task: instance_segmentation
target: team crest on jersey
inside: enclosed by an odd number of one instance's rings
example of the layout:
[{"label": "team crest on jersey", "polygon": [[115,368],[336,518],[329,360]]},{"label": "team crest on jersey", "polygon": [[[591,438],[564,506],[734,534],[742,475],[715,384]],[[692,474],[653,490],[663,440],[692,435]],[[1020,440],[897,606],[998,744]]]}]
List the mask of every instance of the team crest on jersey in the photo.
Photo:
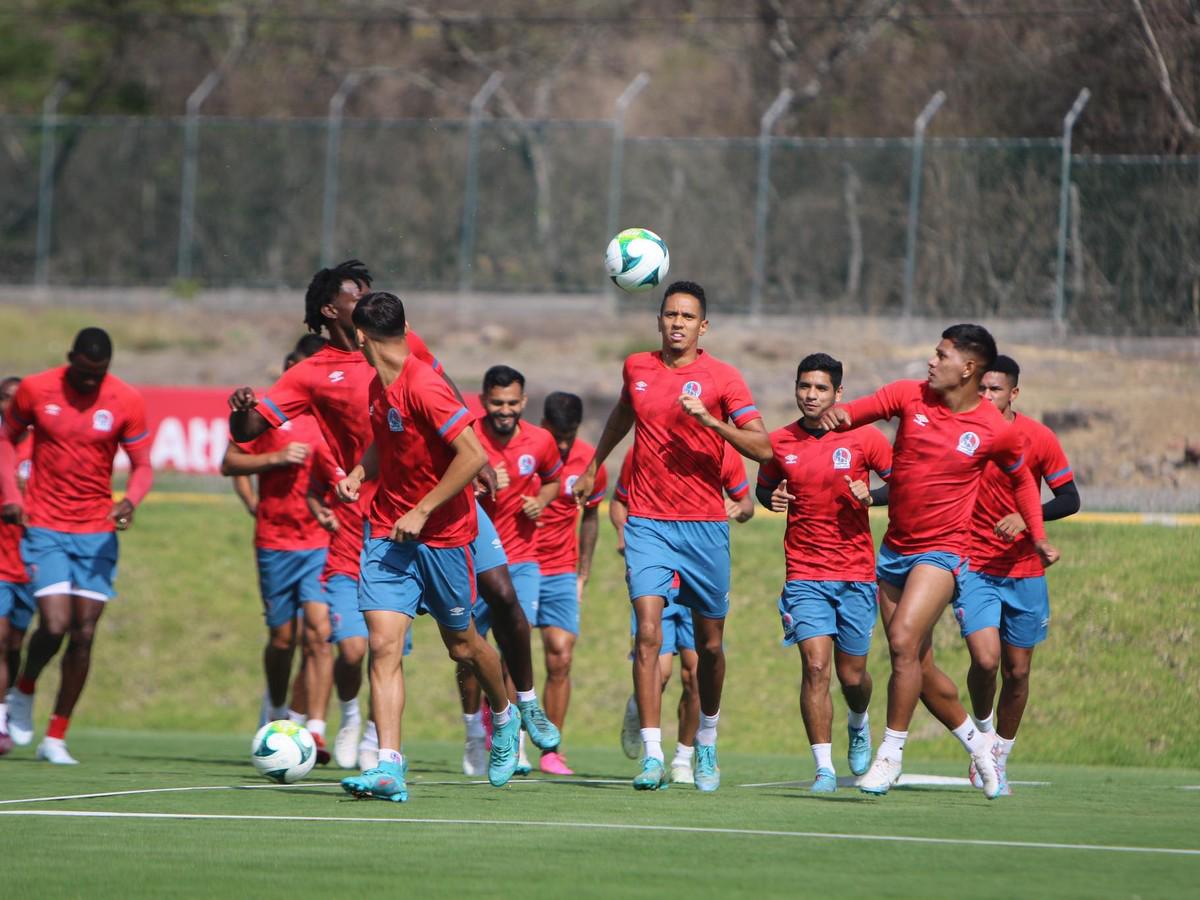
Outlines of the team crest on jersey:
[{"label": "team crest on jersey", "polygon": [[44,406],[44,412],[50,416],[58,416],[61,412],[61,407],[57,404],[53,403],[49,403]]},{"label": "team crest on jersey", "polygon": [[832,457],[833,461],[833,466],[835,470],[848,470],[851,466],[851,452],[847,449],[843,447],[838,447],[834,452]]},{"label": "team crest on jersey", "polygon": [[692,397],[697,398],[701,397],[702,390],[701,385],[695,381],[688,381],[683,385],[682,392]]},{"label": "team crest on jersey", "polygon": [[921,413],[916,413],[914,416],[914,420],[917,425],[923,426],[927,425],[929,421],[925,415]]},{"label": "team crest on jersey", "polygon": [[958,443],[957,450],[962,453],[968,456],[973,456],[980,445],[980,438],[973,432],[969,431],[963,433],[960,437]]},{"label": "team crest on jersey", "polygon": [[569,496],[573,493],[573,489],[578,479],[579,475],[571,475],[565,480],[564,487],[564,495]]},{"label": "team crest on jersey", "polygon": [[533,473],[535,468],[536,462],[534,457],[529,454],[522,454],[518,460],[518,471],[520,475],[527,476]]},{"label": "team crest on jersey", "polygon": [[94,430],[105,432],[111,432],[113,425],[113,416],[110,411],[103,409],[99,409],[94,412],[92,419],[92,426]]},{"label": "team crest on jersey", "polygon": [[332,383],[340,383],[345,377],[343,370],[336,370],[329,373],[328,378]]},{"label": "team crest on jersey", "polygon": [[644,392],[648,389],[648,384],[644,381],[637,381],[634,385],[635,390],[638,392]]},{"label": "team crest on jersey", "polygon": [[798,456],[795,454],[787,454],[784,459],[784,463],[787,465],[795,465],[798,461]]},{"label": "team crest on jersey", "polygon": [[389,407],[387,415],[387,422],[389,429],[393,432],[404,432],[404,427],[403,422],[399,410],[394,407]]}]

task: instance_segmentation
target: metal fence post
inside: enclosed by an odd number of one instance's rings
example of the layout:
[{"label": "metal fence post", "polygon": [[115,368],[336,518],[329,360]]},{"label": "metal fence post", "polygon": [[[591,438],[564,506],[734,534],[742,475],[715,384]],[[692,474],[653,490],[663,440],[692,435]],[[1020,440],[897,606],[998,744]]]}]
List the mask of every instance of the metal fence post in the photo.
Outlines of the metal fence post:
[{"label": "metal fence post", "polygon": [[625,88],[616,101],[614,109],[613,128],[613,143],[611,155],[607,226],[606,238],[611,238],[619,228],[619,219],[622,188],[622,175],[625,132],[624,127],[626,112],[635,98],[650,83],[650,76],[645,72],[640,72]]},{"label": "metal fence post", "polygon": [[338,188],[338,164],[341,130],[344,108],[349,95],[361,81],[364,73],[360,71],[353,71],[346,74],[328,104],[326,158],[325,162],[321,243],[321,267],[327,267],[333,265],[333,246]]},{"label": "metal fence post", "polygon": [[35,262],[35,283],[39,288],[48,285],[48,273],[54,190],[54,167],[56,160],[56,134],[58,105],[68,89],[67,82],[59,80],[44,100],[42,107],[41,142],[39,173]]},{"label": "metal fence post", "polygon": [[184,138],[180,213],[180,226],[177,265],[177,278],[184,280],[191,278],[193,231],[198,163],[197,155],[198,147],[199,112],[201,106],[221,80],[223,70],[219,68],[209,72],[187,99]]},{"label": "metal fence post", "polygon": [[[1065,272],[1067,236],[1069,217],[1069,200],[1072,132],[1074,126],[1090,97],[1090,90],[1084,87],[1077,96],[1072,106],[1064,118],[1063,123],[1059,218],[1056,267],[1056,283],[1053,313],[1053,319],[1056,326],[1061,329],[1064,323],[1065,307]],[[1073,262],[1078,266],[1078,259]]]},{"label": "metal fence post", "polygon": [[765,279],[766,235],[769,201],[769,175],[771,142],[771,131],[778,120],[786,110],[793,97],[791,88],[784,88],[764,113],[760,121],[760,133],[758,143],[758,167],[753,258],[752,287],[750,302],[750,313],[752,320],[757,321],[761,318],[762,296]]},{"label": "metal fence post", "polygon": [[471,101],[469,109],[467,166],[464,193],[464,204],[460,243],[460,290],[466,292],[471,290],[472,284],[475,238],[475,223],[478,201],[478,163],[481,120],[487,103],[503,81],[503,75],[498,72],[493,72]]},{"label": "metal fence post", "polygon": [[939,90],[928,102],[914,123],[914,130],[907,230],[902,312],[904,319],[909,319],[913,313],[917,241],[920,206],[923,156],[925,133],[929,123],[946,99],[945,93]]}]

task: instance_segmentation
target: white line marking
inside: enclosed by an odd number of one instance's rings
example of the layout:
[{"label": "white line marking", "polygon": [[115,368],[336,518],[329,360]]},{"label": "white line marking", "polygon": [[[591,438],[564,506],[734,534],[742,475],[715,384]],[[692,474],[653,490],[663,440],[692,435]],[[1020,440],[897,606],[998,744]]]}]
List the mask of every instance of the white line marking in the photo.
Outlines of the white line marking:
[{"label": "white line marking", "polygon": [[65,817],[114,819],[131,819],[299,822],[415,824],[469,826],[530,827],[540,828],[687,833],[804,838],[819,840],[834,840],[1034,849],[1050,849],[1192,856],[1200,857],[1200,849],[1129,846],[925,837],[919,836],[853,834],[685,826],[561,821],[491,820],[330,816],[278,816],[256,815],[117,812],[57,810],[0,810],[0,815],[18,816]]},{"label": "white line marking", "polygon": [[1194,791],[1200,791],[1200,785],[1186,785],[1180,787],[1181,790]]},{"label": "white line marking", "polygon": [[[966,787],[970,785],[969,780],[963,777],[913,774],[902,774],[897,782],[895,787],[924,786],[951,786]],[[788,781],[743,784],[738,786],[745,788],[780,787],[792,787],[807,788],[812,786],[812,780],[794,780]],[[853,776],[843,776],[838,778],[838,787],[856,787],[859,779]],[[1039,781],[1012,781],[1011,784],[1022,786],[1047,786],[1051,782]]]}]

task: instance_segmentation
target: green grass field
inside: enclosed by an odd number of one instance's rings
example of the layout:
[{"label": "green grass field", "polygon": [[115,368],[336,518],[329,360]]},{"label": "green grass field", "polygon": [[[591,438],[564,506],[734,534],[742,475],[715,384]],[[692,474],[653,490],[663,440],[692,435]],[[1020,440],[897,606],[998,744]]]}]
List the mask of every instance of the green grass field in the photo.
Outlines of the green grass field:
[{"label": "green grass field", "polygon": [[[810,893],[888,896],[1178,896],[1200,882],[1200,852],[1173,854],[1162,849],[1200,849],[1200,790],[1180,790],[1200,783],[1196,616],[1200,603],[1200,542],[1195,529],[1063,522],[1049,527],[1065,558],[1050,574],[1053,615],[1050,640],[1037,652],[1032,702],[1008,771],[1017,793],[993,803],[962,786],[905,788],[877,801],[846,787],[830,798],[815,799],[795,783],[813,775],[797,707],[798,655],[781,647],[775,602],[782,578],[781,519],[764,516],[734,530],[733,609],[728,628],[729,673],[722,714],[722,790],[714,797],[675,787],[663,795],[637,794],[627,786],[636,768],[618,750],[620,716],[629,688],[627,599],[609,528],[604,528],[585,608],[564,745],[579,778],[526,780],[499,791],[459,776],[461,726],[451,668],[429,621],[417,621],[404,735],[413,775],[408,805],[349,801],[333,783],[341,773],[317,771],[298,787],[276,788],[256,778],[247,759],[261,691],[262,628],[250,542],[251,521],[230,496],[185,500],[160,493],[123,538],[119,597],[101,622],[91,682],[76,714],[70,746],[83,765],[66,770],[35,763],[31,746],[0,760],[0,815],[6,816],[3,889],[15,896],[215,894],[248,895],[272,888],[304,893],[410,887],[424,894],[729,895]],[[906,773],[962,777],[966,761],[957,743],[920,710],[905,758]],[[949,616],[936,632],[940,664],[961,683],[967,659]],[[877,738],[884,716],[887,651],[878,632],[870,663],[878,687],[871,711]],[[40,683],[35,723],[42,728],[57,678],[54,665]],[[838,729],[834,757],[846,775],[844,732]],[[86,798],[75,795],[157,789],[176,790]]]}]

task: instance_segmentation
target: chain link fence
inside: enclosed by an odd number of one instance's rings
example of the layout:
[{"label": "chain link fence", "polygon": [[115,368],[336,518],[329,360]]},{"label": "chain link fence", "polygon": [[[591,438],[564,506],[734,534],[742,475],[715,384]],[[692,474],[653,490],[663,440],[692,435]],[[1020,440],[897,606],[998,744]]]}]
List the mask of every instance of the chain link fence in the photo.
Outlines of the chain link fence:
[{"label": "chain link fence", "polygon": [[[1062,177],[1060,140],[927,139],[918,196],[910,211],[911,139],[771,139],[764,244],[756,255],[755,197],[762,159],[757,139],[623,138],[620,166],[614,166],[614,123],[565,121],[461,120],[339,120],[336,164],[327,167],[332,123],[324,119],[242,120],[205,117],[197,121],[194,194],[184,182],[184,118],[0,118],[0,280],[67,286],[301,287],[323,258],[364,257],[387,285],[410,289],[594,293],[604,285],[601,267],[610,218],[658,230],[672,247],[673,274],[705,283],[717,309],[747,312],[757,259],[762,259],[762,312],[900,314],[907,255],[912,254],[914,314],[942,317],[1050,319],[1054,310]],[[1063,322],[1075,330],[1094,333],[1200,334],[1200,157],[1102,157],[1071,156]],[[905,235],[915,212],[916,240],[910,248]]]}]

